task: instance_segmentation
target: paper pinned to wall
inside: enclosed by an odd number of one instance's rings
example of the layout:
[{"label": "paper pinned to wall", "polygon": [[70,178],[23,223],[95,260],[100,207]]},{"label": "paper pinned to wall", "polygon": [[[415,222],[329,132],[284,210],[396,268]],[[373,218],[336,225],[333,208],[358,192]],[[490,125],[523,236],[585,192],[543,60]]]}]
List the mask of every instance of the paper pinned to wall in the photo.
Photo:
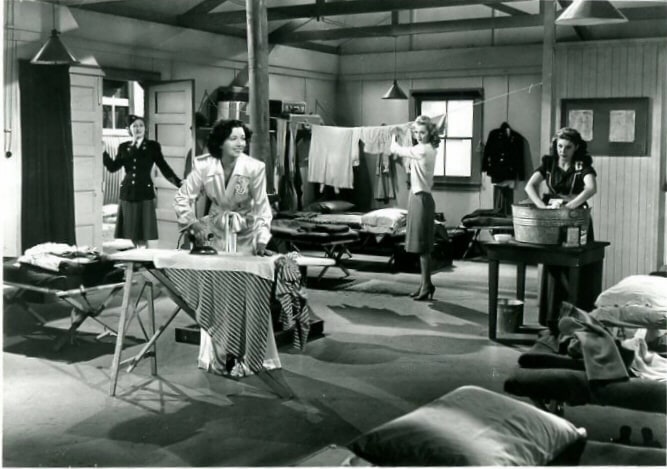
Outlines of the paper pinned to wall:
[{"label": "paper pinned to wall", "polygon": [[609,142],[635,142],[635,110],[611,110],[609,113]]},{"label": "paper pinned to wall", "polygon": [[574,109],[569,111],[568,116],[568,126],[579,131],[584,141],[589,142],[593,140],[593,122],[594,114],[592,110],[584,110]]}]

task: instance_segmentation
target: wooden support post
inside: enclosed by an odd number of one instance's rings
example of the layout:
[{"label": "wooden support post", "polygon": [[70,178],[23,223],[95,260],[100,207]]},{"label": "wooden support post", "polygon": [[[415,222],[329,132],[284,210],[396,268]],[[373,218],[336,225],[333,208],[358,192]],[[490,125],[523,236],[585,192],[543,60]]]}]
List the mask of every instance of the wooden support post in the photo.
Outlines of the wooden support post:
[{"label": "wooden support post", "polygon": [[555,27],[555,22],[556,2],[549,1],[547,2],[540,2],[540,9],[543,16],[544,32],[542,56],[542,85],[540,143],[541,154],[549,154],[550,141],[555,128],[554,121],[554,94],[553,83],[555,44],[556,34]]},{"label": "wooden support post", "polygon": [[270,152],[269,119],[269,81],[268,58],[269,49],[268,42],[268,26],[266,0],[246,0],[247,36],[248,52],[249,86],[249,104],[250,126],[254,133],[250,145],[250,155],[264,162],[266,166],[267,188],[273,188],[273,163]]}]

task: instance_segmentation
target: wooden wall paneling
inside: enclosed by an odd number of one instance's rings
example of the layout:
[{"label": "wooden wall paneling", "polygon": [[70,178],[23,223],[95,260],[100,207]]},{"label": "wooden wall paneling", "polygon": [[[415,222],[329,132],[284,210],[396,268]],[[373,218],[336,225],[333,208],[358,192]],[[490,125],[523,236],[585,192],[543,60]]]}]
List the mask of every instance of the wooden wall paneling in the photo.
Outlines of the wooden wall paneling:
[{"label": "wooden wall paneling", "polygon": [[559,100],[566,97],[627,97],[648,96],[651,100],[650,134],[652,138],[648,157],[610,157],[603,155],[594,155],[594,164],[598,174],[598,195],[592,200],[594,224],[597,238],[611,241],[606,263],[604,285],[608,286],[631,274],[644,273],[655,268],[658,255],[658,244],[665,241],[659,236],[660,196],[660,133],[655,130],[661,128],[663,111],[660,84],[664,78],[658,67],[658,57],[665,44],[657,41],[633,41],[625,44],[611,43],[600,43],[592,45],[567,45],[559,49],[558,60],[558,83],[556,90]]},{"label": "wooden wall paneling", "polygon": [[657,267],[657,248],[659,237],[658,233],[659,201],[659,187],[660,179],[659,175],[660,159],[660,119],[664,111],[657,98],[660,93],[660,88],[664,87],[664,76],[660,79],[658,75],[658,60],[659,52],[656,44],[646,44],[642,47],[643,55],[643,76],[636,76],[635,80],[642,83],[642,95],[651,96],[652,115],[649,121],[651,139],[649,152],[650,158],[641,158],[645,164],[644,173],[644,179],[639,182],[644,200],[642,204],[646,214],[643,224],[638,228],[643,241],[642,246],[645,251],[643,259],[646,270]]},{"label": "wooden wall paneling", "polygon": [[305,79],[305,99],[307,108],[307,112],[311,113],[319,114],[327,125],[337,125],[337,121],[335,112],[336,106],[335,85],[335,81],[331,80]]},{"label": "wooden wall paneling", "polygon": [[362,94],[362,80],[338,81],[336,87],[336,105],[334,108],[336,115],[336,124],[342,126],[349,126],[358,125],[362,120],[362,103],[360,97]]},{"label": "wooden wall paneling", "polygon": [[611,64],[611,50],[599,46],[596,47],[598,55],[598,60],[596,72],[597,76],[597,90],[596,97],[611,96],[611,79],[613,72]]},{"label": "wooden wall paneling", "polygon": [[[496,76],[489,76],[483,77],[482,85],[484,89],[483,127],[482,138],[485,143],[490,131],[499,127],[503,121],[507,121],[513,128],[515,124],[512,116],[508,116],[508,109],[507,107],[508,99],[503,96],[507,92],[508,86],[508,79],[506,75],[500,75]],[[482,177],[482,184],[479,196],[480,208],[492,208],[494,205],[493,192],[493,186],[489,177]],[[460,216],[457,215],[457,223],[465,213]],[[499,96],[502,98],[492,99]]]},{"label": "wooden wall paneling", "polygon": [[595,49],[591,48],[586,48],[583,52],[582,60],[583,64],[583,83],[581,96],[586,98],[594,96],[596,92],[596,83],[595,79],[597,66],[597,54]]},{"label": "wooden wall paneling", "polygon": [[527,198],[525,191],[525,181],[528,180],[539,162],[540,154],[540,145],[539,138],[540,128],[539,109],[541,101],[541,88],[533,85],[540,82],[540,75],[511,75],[507,77],[509,83],[508,114],[511,118],[510,125],[526,139],[524,158],[524,169],[525,177],[523,181],[519,181],[514,191],[514,201],[518,202]]},{"label": "wooden wall paneling", "polygon": [[659,115],[661,119],[654,128],[653,133],[663,136],[655,143],[660,159],[658,166],[658,171],[661,176],[659,182],[661,193],[658,200],[659,206],[659,228],[662,238],[661,243],[658,247],[658,251],[659,266],[667,266],[667,137],[667,115],[667,91],[664,86],[664,82],[667,78],[667,45],[663,45],[658,52],[658,68],[660,76],[656,83],[663,83],[663,86],[659,86],[655,101],[655,105],[660,107],[661,111]]},{"label": "wooden wall paneling", "polygon": [[101,248],[102,242],[102,150],[101,73],[99,69],[72,67],[70,71],[70,95],[74,185],[75,225],[76,244]]},{"label": "wooden wall paneling", "polygon": [[577,97],[582,96],[582,89],[584,86],[584,81],[582,76],[584,71],[583,56],[583,50],[579,48],[572,50],[568,57],[568,62],[567,69],[568,73],[567,80],[567,90],[568,96]]}]

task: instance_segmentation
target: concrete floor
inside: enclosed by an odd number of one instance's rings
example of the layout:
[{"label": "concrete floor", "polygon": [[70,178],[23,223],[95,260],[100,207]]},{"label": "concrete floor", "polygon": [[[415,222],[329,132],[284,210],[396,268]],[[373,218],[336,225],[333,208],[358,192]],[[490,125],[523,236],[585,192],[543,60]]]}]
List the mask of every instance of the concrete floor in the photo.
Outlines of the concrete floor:
[{"label": "concrete floor", "polygon": [[[3,370],[3,466],[266,466],[291,464],[329,443],[345,444],[364,431],[407,412],[463,384],[476,384],[502,393],[502,384],[523,348],[501,345],[487,340],[487,264],[462,260],[434,275],[435,301],[418,303],[405,296],[418,285],[418,275],[392,272],[381,258],[354,255],[352,277],[342,280],[340,272],[332,269],[318,285],[313,278],[317,271],[310,272],[309,303],[314,313],[325,321],[325,337],[309,343],[304,353],[296,354],[281,350],[282,370],[277,376],[297,395],[293,400],[278,399],[268,382],[256,376],[237,381],[202,372],[196,368],[197,346],[175,342],[173,328],[192,323],[186,315],[180,313],[158,343],[159,377],[150,377],[148,362],[140,365],[131,375],[121,371],[117,398],[108,397],[109,367],[113,353],[113,339],[94,340],[100,326],[87,320],[78,344],[56,353],[51,349],[58,329],[68,327],[67,308],[50,305],[35,306],[51,320],[45,328],[36,328],[27,314],[13,306],[5,308]],[[590,406],[566,409],[566,417],[588,429],[591,438],[606,441],[617,434],[620,424],[631,424],[637,439],[640,426],[651,426],[660,442],[665,440],[665,416]],[[525,322],[536,322],[536,268],[528,268]],[[514,268],[501,265],[500,296],[514,297]],[[156,305],[158,317],[164,317],[174,308],[171,300],[159,298]],[[118,318],[117,303],[103,317],[112,325]],[[138,326],[134,324],[129,334],[140,337]],[[138,339],[126,349],[138,351]]]}]

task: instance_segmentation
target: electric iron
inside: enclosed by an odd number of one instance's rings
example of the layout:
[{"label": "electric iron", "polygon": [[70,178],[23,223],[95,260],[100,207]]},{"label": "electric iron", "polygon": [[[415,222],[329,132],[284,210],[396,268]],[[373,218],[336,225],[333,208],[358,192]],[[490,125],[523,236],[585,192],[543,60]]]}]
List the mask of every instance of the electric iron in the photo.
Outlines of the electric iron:
[{"label": "electric iron", "polygon": [[[189,232],[188,237],[192,247],[189,254],[198,255],[217,255],[218,253],[216,249],[209,245],[205,245],[198,242],[193,234]],[[210,232],[207,237],[208,240],[212,239],[215,236]]]}]

